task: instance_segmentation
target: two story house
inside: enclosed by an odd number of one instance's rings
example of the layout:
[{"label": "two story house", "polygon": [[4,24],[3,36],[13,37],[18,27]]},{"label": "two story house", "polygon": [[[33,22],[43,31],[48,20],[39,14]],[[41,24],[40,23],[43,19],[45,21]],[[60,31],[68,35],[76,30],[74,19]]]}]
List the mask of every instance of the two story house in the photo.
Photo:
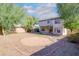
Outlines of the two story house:
[{"label": "two story house", "polygon": [[63,33],[64,25],[63,27],[63,22],[59,17],[57,18],[53,18],[45,20],[40,20],[39,23],[40,28],[39,29],[41,33],[46,34],[53,34],[62,35]]},{"label": "two story house", "polygon": [[[52,4],[48,6],[45,5],[43,5],[35,11],[38,13],[38,16],[39,16],[39,25],[40,27],[39,30],[41,33],[43,33],[43,34],[57,34],[57,35],[62,35],[64,33],[63,30],[64,30],[64,25],[63,25],[64,22],[60,18],[59,14],[57,13],[57,11],[55,11],[56,9],[55,8],[56,6],[54,6]],[[53,7],[52,6],[53,6]],[[54,10],[54,11],[53,11]]]}]

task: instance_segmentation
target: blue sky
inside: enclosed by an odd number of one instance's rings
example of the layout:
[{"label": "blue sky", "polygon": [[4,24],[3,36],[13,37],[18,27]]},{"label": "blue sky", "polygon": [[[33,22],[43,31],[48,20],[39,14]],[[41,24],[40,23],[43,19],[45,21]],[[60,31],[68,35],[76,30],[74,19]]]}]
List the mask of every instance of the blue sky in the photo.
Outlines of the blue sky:
[{"label": "blue sky", "polygon": [[32,6],[33,8],[34,9],[40,5],[37,3],[17,3],[18,6],[23,6],[21,7],[26,6]]},{"label": "blue sky", "polygon": [[[30,14],[28,15],[37,16],[37,14],[33,12],[40,7],[42,6],[40,5],[44,5],[45,7],[49,4],[45,3],[17,3],[17,5],[27,9],[29,11],[26,13]],[[51,4],[52,8],[51,14],[52,13],[56,14],[57,12],[57,5],[55,4]]]},{"label": "blue sky", "polygon": [[[37,3],[17,3],[17,5],[22,7],[27,6],[29,6],[26,8],[32,7],[30,8],[34,10],[40,5]],[[36,16],[36,14],[32,12],[27,12],[29,15]],[[28,10],[30,10],[29,8]]]}]

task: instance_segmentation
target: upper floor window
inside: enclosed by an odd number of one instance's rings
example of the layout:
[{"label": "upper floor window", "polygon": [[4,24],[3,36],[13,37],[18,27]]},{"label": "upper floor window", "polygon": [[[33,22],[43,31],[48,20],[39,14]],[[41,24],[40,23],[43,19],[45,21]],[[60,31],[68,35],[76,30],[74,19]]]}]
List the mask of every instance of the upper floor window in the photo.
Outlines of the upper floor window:
[{"label": "upper floor window", "polygon": [[60,20],[55,20],[55,24],[60,24]]},{"label": "upper floor window", "polygon": [[47,20],[47,24],[51,23],[49,22],[51,21]]}]

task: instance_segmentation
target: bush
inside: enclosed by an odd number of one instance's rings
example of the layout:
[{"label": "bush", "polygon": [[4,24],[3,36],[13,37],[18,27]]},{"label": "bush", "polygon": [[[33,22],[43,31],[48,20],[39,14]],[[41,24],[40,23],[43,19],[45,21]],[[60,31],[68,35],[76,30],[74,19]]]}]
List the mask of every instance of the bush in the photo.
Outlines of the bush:
[{"label": "bush", "polygon": [[72,34],[68,36],[68,41],[72,42],[73,43],[79,43],[79,33],[74,33],[76,34]]},{"label": "bush", "polygon": [[34,17],[30,16],[27,16],[26,20],[24,20],[24,22],[22,24],[24,27],[27,33],[28,32],[32,32],[34,26],[38,21],[38,19]]}]

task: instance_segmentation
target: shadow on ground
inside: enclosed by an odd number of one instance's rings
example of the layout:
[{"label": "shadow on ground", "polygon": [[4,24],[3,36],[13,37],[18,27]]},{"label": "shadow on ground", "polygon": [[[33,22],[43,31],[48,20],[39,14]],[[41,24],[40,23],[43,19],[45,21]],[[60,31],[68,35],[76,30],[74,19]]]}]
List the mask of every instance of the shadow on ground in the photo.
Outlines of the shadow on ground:
[{"label": "shadow on ground", "polygon": [[47,33],[36,32],[29,32],[33,34],[42,35],[53,36],[61,36],[56,34],[50,33],[47,34]]},{"label": "shadow on ground", "polygon": [[61,39],[57,42],[49,46],[48,46],[45,48],[31,55],[32,56],[79,56],[79,47],[77,47],[77,45],[73,43],[68,42],[66,37],[62,39]]}]

